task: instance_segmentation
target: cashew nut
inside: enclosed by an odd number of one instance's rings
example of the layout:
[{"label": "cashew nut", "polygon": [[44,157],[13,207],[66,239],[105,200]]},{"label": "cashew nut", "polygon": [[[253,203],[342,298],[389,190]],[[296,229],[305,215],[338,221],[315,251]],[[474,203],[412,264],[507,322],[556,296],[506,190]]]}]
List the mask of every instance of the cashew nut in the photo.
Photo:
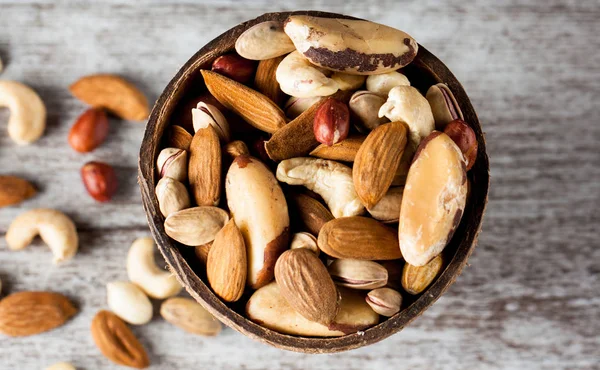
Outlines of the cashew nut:
[{"label": "cashew nut", "polygon": [[153,306],[149,299],[139,287],[132,283],[123,281],[110,282],[106,285],[107,293],[107,303],[112,312],[128,323],[135,325],[142,325],[147,323],[152,319],[153,311]]},{"label": "cashew nut", "polygon": [[352,170],[348,167],[334,161],[304,157],[301,157],[284,160],[278,164],[276,175],[278,180],[291,185],[302,185],[322,196],[335,218],[360,215],[365,210],[359,199],[354,187],[352,176]]},{"label": "cashew nut", "polygon": [[362,86],[365,82],[366,76],[362,75],[355,75],[339,72],[335,72],[331,77],[337,84],[339,89],[343,91],[356,90]]},{"label": "cashew nut", "polygon": [[46,368],[45,370],[76,370],[76,369],[72,364],[65,362],[59,362],[61,363],[57,363]]},{"label": "cashew nut", "polygon": [[0,107],[6,107],[11,111],[8,126],[8,132],[11,139],[20,145],[28,144],[34,142],[42,135],[46,125],[46,109],[44,104],[36,92],[29,87],[21,83],[14,81],[0,81]]},{"label": "cashew nut", "polygon": [[164,299],[178,294],[182,288],[175,276],[168,271],[163,270],[156,265],[154,255],[154,243],[152,238],[144,237],[135,240],[129,250],[127,258],[127,272],[130,281],[134,283],[139,287],[149,296],[156,299]]},{"label": "cashew nut", "polygon": [[338,89],[338,84],[332,79],[325,75],[326,71],[312,64],[297,51],[294,51],[286,56],[279,64],[276,71],[276,79],[280,85],[281,90],[285,93],[289,95],[302,98],[306,97],[327,96],[334,94]]},{"label": "cashew nut", "polygon": [[410,86],[410,82],[406,76],[396,71],[392,71],[387,73],[375,75],[371,75],[367,77],[366,82],[366,86],[367,90],[380,95],[384,96],[384,97],[388,95],[391,89],[397,86]]},{"label": "cashew nut", "polygon": [[13,220],[7,231],[6,236],[7,243],[10,249],[15,250],[19,250],[27,247],[38,234],[51,250],[54,256],[54,263],[58,263],[69,259],[74,256],[78,248],[78,235],[73,221],[67,216],[61,212],[51,209],[40,209],[31,210],[23,213]]}]

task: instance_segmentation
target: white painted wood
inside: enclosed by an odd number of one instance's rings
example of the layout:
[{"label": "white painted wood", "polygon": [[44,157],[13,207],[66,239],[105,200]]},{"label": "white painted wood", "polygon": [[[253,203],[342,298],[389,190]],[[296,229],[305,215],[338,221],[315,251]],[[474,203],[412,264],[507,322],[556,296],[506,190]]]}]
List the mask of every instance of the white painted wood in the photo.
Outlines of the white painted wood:
[{"label": "white painted wood", "polygon": [[[42,190],[38,196],[20,206],[0,209],[0,234],[4,233],[13,217],[27,209],[43,206],[61,209],[74,218],[81,233],[81,249],[75,260],[61,267],[52,267],[50,251],[39,242],[22,252],[8,252],[5,240],[0,238],[0,275],[5,293],[26,290],[55,290],[75,299],[81,312],[64,327],[39,336],[19,339],[0,337],[0,369],[40,369],[59,361],[71,361],[81,370],[115,369],[94,347],[89,331],[92,316],[105,306],[105,282],[125,278],[125,255],[134,238],[149,234],[136,183],[137,155],[144,124],[112,120],[108,141],[92,154],[75,154],[66,143],[68,129],[85,107],[70,96],[66,87],[83,74],[114,71],[138,83],[154,100],[181,64],[208,41],[235,24],[268,11],[284,9],[313,9],[334,11],[366,18],[406,30],[447,64],[466,88],[485,128],[492,167],[492,190],[480,243],[464,273],[446,295],[404,331],[379,344],[342,354],[314,356],[285,352],[255,342],[227,328],[217,339],[188,336],[157,317],[151,324],[134,329],[151,353],[152,369],[271,369],[284,368],[363,369],[367,368],[450,369],[600,369],[600,300],[598,296],[600,257],[597,226],[600,221],[599,87],[600,72],[599,1],[409,1],[381,0],[376,3],[362,0],[330,1],[291,0],[276,7],[272,1],[58,1],[0,0],[0,54],[5,66],[0,78],[24,81],[39,91],[49,110],[47,133],[34,146],[16,147],[5,134],[0,135],[0,173],[20,175],[34,182]],[[85,193],[78,176],[81,165],[92,158],[116,165],[121,182],[120,193],[111,204],[95,204]],[[6,131],[7,111],[0,111],[0,132]]]}]

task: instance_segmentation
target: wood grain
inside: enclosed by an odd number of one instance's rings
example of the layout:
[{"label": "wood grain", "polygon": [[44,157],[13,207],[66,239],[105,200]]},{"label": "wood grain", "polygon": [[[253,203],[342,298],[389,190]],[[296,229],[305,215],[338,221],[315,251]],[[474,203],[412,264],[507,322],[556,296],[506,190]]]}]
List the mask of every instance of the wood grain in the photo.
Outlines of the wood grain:
[{"label": "wood grain", "polygon": [[[224,368],[353,369],[389,366],[414,369],[598,369],[600,320],[597,290],[600,274],[600,251],[597,238],[600,200],[599,107],[600,43],[597,33],[598,1],[432,1],[406,2],[379,0],[376,7],[361,0],[346,1],[341,4],[304,0],[286,2],[286,9],[319,9],[355,15],[405,30],[445,62],[465,87],[478,113],[486,135],[492,172],[490,200],[478,246],[460,278],[434,306],[399,334],[372,346],[338,355],[310,356],[282,351],[257,343],[227,328],[218,338],[193,337],[156,318],[150,325],[133,328],[151,354],[152,369]],[[22,252],[8,252],[4,238],[0,239],[0,275],[4,293],[36,289],[54,289],[74,300],[82,311],[61,329],[35,337],[16,339],[0,338],[0,369],[39,369],[62,360],[72,361],[80,370],[114,369],[94,347],[88,328],[96,311],[106,308],[104,283],[127,278],[124,268],[127,248],[136,237],[149,235],[136,182],[137,155],[143,132],[143,124],[111,120],[111,131],[103,146],[90,154],[78,155],[67,146],[68,129],[85,107],[70,96],[66,87],[84,73],[115,72],[133,80],[154,100],[177,70],[200,46],[235,24],[272,10],[272,2],[260,0],[238,5],[232,0],[187,2],[174,1],[137,3],[121,0],[60,2],[0,0],[0,55],[6,67],[0,78],[24,81],[38,90],[49,109],[49,123],[46,133],[34,147],[16,147],[6,135],[0,135],[0,166],[2,174],[19,175],[35,183],[41,193],[17,207],[0,210],[0,234],[4,233],[11,220],[22,211],[39,206],[58,208],[73,216],[81,232],[81,253],[69,264],[53,268],[48,249],[39,242]],[[113,203],[97,205],[88,197],[79,181],[79,167],[92,158],[115,164],[122,188]],[[0,110],[0,130],[5,130],[8,114]]]}]

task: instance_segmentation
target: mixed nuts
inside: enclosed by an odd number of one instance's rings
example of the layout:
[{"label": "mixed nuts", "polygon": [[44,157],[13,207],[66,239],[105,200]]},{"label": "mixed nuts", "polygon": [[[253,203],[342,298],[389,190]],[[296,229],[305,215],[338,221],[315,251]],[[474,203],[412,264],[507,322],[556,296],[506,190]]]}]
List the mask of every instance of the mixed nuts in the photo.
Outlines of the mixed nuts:
[{"label": "mixed nuts", "polygon": [[[442,83],[430,87],[425,97],[401,70],[417,56],[418,43],[405,32],[367,21],[292,15],[283,22],[269,21],[255,25],[240,35],[235,45],[236,52],[215,58],[211,70],[200,70],[208,91],[188,113],[193,123],[193,132],[175,124],[167,129],[165,146],[157,157],[157,201],[165,219],[165,231],[173,240],[192,248],[206,270],[207,284],[226,303],[247,299],[245,314],[252,321],[282,333],[306,336],[341,336],[363,330],[402,311],[403,296],[421,294],[443,272],[444,260],[441,255],[460,222],[467,202],[467,173],[477,158],[477,141],[449,87]],[[206,322],[192,330],[220,330]],[[256,130],[250,135],[246,126],[240,128],[239,117]],[[162,304],[167,317],[171,302]]]}]

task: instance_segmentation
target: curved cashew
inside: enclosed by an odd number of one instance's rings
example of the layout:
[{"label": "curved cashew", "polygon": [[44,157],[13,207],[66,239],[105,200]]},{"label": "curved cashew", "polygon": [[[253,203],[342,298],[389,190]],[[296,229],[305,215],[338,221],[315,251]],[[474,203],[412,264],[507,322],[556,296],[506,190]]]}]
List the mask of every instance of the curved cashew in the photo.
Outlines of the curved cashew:
[{"label": "curved cashew", "polygon": [[9,227],[6,236],[7,243],[10,249],[15,250],[19,250],[27,247],[38,234],[45,243],[46,243],[53,253],[54,257],[54,263],[58,263],[69,259],[74,256],[78,248],[78,236],[75,225],[70,218],[61,212],[51,209],[34,209],[21,214],[15,218]]},{"label": "curved cashew", "polygon": [[367,77],[366,82],[366,86],[367,90],[380,95],[384,96],[384,97],[388,95],[391,89],[397,86],[410,86],[410,82],[407,77],[403,74],[396,71],[392,71],[387,73],[375,75],[371,75]]},{"label": "curved cashew", "polygon": [[37,140],[43,133],[46,123],[46,109],[44,104],[36,92],[29,87],[21,83],[14,81],[0,81],[0,107],[6,107],[11,111],[8,126],[8,132],[11,139],[20,145],[28,144]]},{"label": "curved cashew", "polygon": [[416,88],[409,86],[397,86],[390,90],[387,101],[381,107],[379,111],[379,117],[385,116],[393,122],[398,121],[404,122],[408,125],[409,131],[409,139],[407,147],[409,153],[412,155],[423,138],[427,137],[435,128],[433,115],[430,105],[426,98],[422,96]]},{"label": "curved cashew", "polygon": [[110,282],[106,285],[107,293],[107,303],[112,312],[128,323],[135,325],[142,325],[147,323],[152,319],[153,313],[153,306],[149,299],[139,287],[132,283],[123,281]]},{"label": "curved cashew", "polygon": [[334,80],[337,84],[339,89],[343,91],[353,90],[357,90],[359,88],[364,84],[367,77],[363,75],[355,75],[339,72],[334,72],[330,79]]},{"label": "curved cashew", "polygon": [[304,157],[300,157],[284,160],[278,164],[276,175],[278,180],[291,185],[303,185],[309,189],[321,195],[329,207],[334,217],[345,217],[363,214],[364,208],[359,199],[355,189],[352,177],[352,170],[348,167],[334,161]]},{"label": "curved cashew", "polygon": [[127,258],[127,271],[129,279],[143,290],[149,296],[156,299],[164,299],[176,295],[181,291],[182,287],[177,280],[171,273],[160,268],[156,265],[154,255],[154,243],[151,237],[143,237],[135,240],[129,250]]},{"label": "curved cashew", "polygon": [[296,50],[286,56],[279,64],[276,71],[276,79],[280,85],[281,90],[285,93],[289,95],[302,98],[306,97],[327,96],[334,94],[338,89],[338,85],[335,81],[324,74],[325,70],[313,65]]}]

